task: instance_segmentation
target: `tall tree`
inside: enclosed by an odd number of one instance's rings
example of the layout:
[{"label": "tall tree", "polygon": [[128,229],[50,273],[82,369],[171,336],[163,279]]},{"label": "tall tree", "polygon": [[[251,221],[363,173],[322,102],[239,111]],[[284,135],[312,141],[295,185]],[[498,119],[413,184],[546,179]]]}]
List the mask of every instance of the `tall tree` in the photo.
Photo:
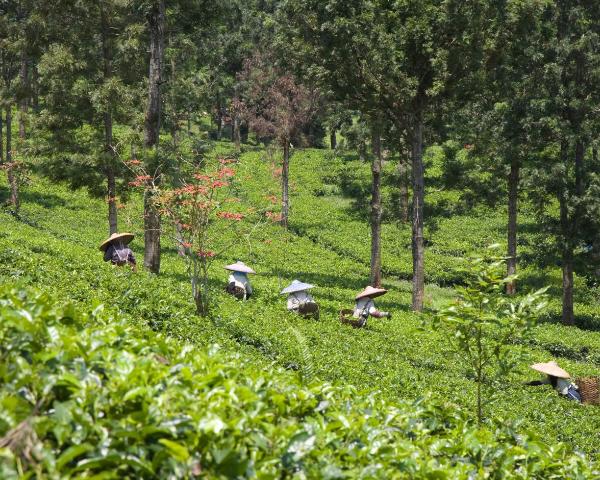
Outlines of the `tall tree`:
[{"label": "tall tree", "polygon": [[[153,3],[147,14],[147,21],[149,33],[150,54],[148,80],[148,97],[144,125],[144,146],[146,150],[147,162],[147,170],[155,172],[157,180],[160,173],[160,166],[158,158],[158,151],[161,115],[161,95],[162,67],[164,55],[165,17],[165,0],[158,0]],[[161,226],[159,209],[154,194],[155,190],[153,183],[149,183],[144,193],[144,227],[145,233],[144,266],[153,273],[159,274],[160,269],[160,230]]]},{"label": "tall tree", "polygon": [[535,138],[536,119],[530,104],[537,99],[543,58],[540,53],[544,43],[544,28],[543,15],[545,7],[543,2],[522,2],[512,1],[497,4],[485,54],[485,67],[480,78],[483,87],[478,93],[476,104],[487,114],[471,116],[477,124],[473,127],[477,134],[477,148],[485,151],[495,163],[499,158],[507,183],[507,273],[512,279],[507,285],[507,294],[516,294],[517,249],[519,188],[523,166],[535,148],[532,144]]},{"label": "tall tree", "polygon": [[439,102],[455,93],[459,84],[479,60],[477,51],[481,50],[484,14],[481,0],[439,2],[434,0],[404,0],[400,2],[353,0],[345,2],[312,0],[290,0],[282,5],[280,18],[282,44],[286,42],[292,46],[287,49],[289,57],[307,65],[306,69],[326,84],[329,89],[364,113],[377,113],[407,135],[411,146],[413,186],[412,246],[413,262],[413,309],[420,312],[423,308],[424,294],[424,179],[423,148],[426,119],[434,113]]},{"label": "tall tree", "polygon": [[[37,68],[40,77],[37,87],[43,98],[43,107],[39,114],[40,120],[36,122],[41,134],[35,145],[45,158],[43,169],[54,179],[69,181],[73,187],[85,187],[94,196],[106,198],[107,206],[107,226],[110,234],[118,230],[117,197],[123,190],[130,176],[120,160],[130,142],[125,140],[129,133],[123,128],[115,138],[114,124],[131,125],[137,121],[136,107],[141,95],[142,62],[138,61],[140,54],[140,19],[127,3],[120,0],[105,0],[89,3],[58,0],[53,7],[43,3],[38,14],[47,18],[47,26],[43,34],[46,47],[41,54]],[[72,14],[66,17],[59,13],[68,11]],[[119,31],[127,31],[129,35],[120,35]]]},{"label": "tall tree", "polygon": [[289,218],[289,166],[292,142],[302,143],[302,130],[309,122],[314,115],[318,107],[319,97],[318,93],[299,83],[292,74],[282,71],[275,66],[272,61],[260,54],[256,54],[246,61],[244,70],[240,76],[240,80],[245,87],[245,105],[246,113],[250,126],[261,137],[274,139],[281,148],[283,156],[282,165],[282,201],[281,224],[284,228],[288,228]]},{"label": "tall tree", "polygon": [[[598,212],[599,199],[596,193],[599,187],[598,174],[600,170],[590,151],[599,125],[598,104],[600,100],[600,58],[598,47],[600,43],[600,3],[581,0],[563,0],[547,3],[543,16],[546,37],[541,52],[545,61],[540,69],[541,81],[538,85],[538,97],[535,103],[538,115],[537,135],[542,144],[538,151],[531,192],[537,201],[539,217],[547,232],[554,236],[562,266],[562,321],[566,324],[575,324],[574,299],[574,277],[577,246],[591,242],[598,233],[599,220],[588,212]],[[557,215],[547,208],[547,203],[553,201],[558,204]]]}]

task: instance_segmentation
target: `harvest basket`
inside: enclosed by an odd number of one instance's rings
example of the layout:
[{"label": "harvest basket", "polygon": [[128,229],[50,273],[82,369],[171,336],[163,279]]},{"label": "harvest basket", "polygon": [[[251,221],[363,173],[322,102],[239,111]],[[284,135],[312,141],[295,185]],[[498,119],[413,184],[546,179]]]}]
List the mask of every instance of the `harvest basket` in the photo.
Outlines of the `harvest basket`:
[{"label": "harvest basket", "polygon": [[360,328],[366,326],[366,321],[362,319],[357,319],[353,317],[354,310],[350,309],[342,309],[340,312],[340,320],[342,324],[346,324],[350,325],[355,328]]},{"label": "harvest basket", "polygon": [[246,295],[246,292],[244,288],[235,285],[235,284],[231,283],[229,284],[228,284],[226,288],[226,292],[232,295],[238,299],[240,300],[244,300]]},{"label": "harvest basket", "polygon": [[577,385],[582,399],[582,403],[593,405],[600,405],[600,377],[583,377],[576,380]]},{"label": "harvest basket", "polygon": [[312,318],[318,320],[320,315],[319,314],[319,307],[317,303],[313,302],[308,302],[299,306],[298,313],[304,317],[308,318]]}]

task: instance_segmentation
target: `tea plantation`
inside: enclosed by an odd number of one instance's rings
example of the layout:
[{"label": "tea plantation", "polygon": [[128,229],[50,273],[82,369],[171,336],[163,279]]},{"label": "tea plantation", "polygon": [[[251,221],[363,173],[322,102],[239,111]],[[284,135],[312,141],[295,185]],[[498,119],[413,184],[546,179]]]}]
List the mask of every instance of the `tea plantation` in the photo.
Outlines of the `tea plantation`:
[{"label": "tea plantation", "polygon": [[[559,308],[559,270],[535,257],[544,236],[530,227],[526,204],[522,212],[523,291],[549,284],[550,308],[528,339],[516,347],[528,356],[517,373],[485,388],[495,392],[494,401],[485,407],[486,423],[478,429],[473,415],[475,384],[448,343],[449,330],[431,330],[431,313],[454,299],[453,285],[461,282],[465,258],[504,238],[505,212],[480,205],[461,207],[458,191],[433,191],[427,198],[430,219],[426,255],[426,312],[421,316],[410,312],[410,226],[388,217],[383,229],[384,286],[390,290],[376,305],[393,313],[393,319],[371,319],[367,328],[356,330],[339,323],[338,310],[351,307],[355,294],[369,282],[369,228],[361,194],[369,188],[369,166],[356,159],[321,150],[296,151],[291,162],[291,207],[289,232],[270,222],[261,223],[250,238],[238,238],[210,273],[213,302],[210,319],[196,317],[184,261],[178,255],[170,228],[163,235],[163,264],[160,276],[114,268],[103,262],[97,245],[105,238],[105,203],[34,174],[24,190],[21,219],[0,213],[0,326],[2,363],[0,401],[2,478],[33,476],[39,478],[238,478],[598,478],[600,408],[568,402],[549,388],[522,386],[525,381],[537,378],[527,363],[555,359],[575,377],[600,373],[600,337],[596,289],[577,278],[577,328],[555,322]],[[244,205],[263,205],[280,190],[278,174],[267,152],[249,148],[234,166],[240,179],[238,196]],[[315,284],[314,295],[321,306],[320,321],[304,320],[286,312],[280,290],[295,278]],[[225,273],[220,267],[240,258],[259,273],[253,278],[254,296],[242,303],[224,293]],[[120,211],[120,228],[138,234],[131,247],[142,260],[141,200],[135,195]],[[436,185],[436,157],[429,155],[429,184]],[[229,155],[230,143],[222,142],[210,155]],[[22,457],[11,455],[10,442],[23,442]],[[393,202],[390,185],[384,187],[384,204]],[[223,233],[223,246],[233,240]],[[7,184],[0,183],[2,197]]]}]

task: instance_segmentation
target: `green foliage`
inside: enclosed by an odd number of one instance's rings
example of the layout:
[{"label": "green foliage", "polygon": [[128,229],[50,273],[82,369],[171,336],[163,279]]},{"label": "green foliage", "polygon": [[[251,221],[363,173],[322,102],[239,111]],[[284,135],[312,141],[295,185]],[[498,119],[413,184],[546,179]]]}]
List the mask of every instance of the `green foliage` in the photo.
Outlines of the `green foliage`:
[{"label": "green foliage", "polygon": [[46,295],[3,288],[0,292],[0,350],[5,366],[0,372],[3,387],[0,393],[1,474],[3,478],[53,477],[156,478],[216,477],[221,478],[355,478],[359,477],[454,478],[501,472],[512,478],[546,478],[550,476],[584,478],[597,473],[584,457],[570,453],[563,444],[549,448],[530,435],[517,435],[508,427],[494,427],[489,430],[473,430],[454,409],[428,402],[389,404],[374,395],[360,395],[352,387],[340,388],[317,382],[302,387],[280,371],[258,369],[238,356],[221,354],[216,347],[202,351],[140,331],[98,307],[84,315],[71,305],[58,306]]},{"label": "green foliage", "polygon": [[515,344],[527,337],[536,320],[546,305],[544,298],[545,288],[526,295],[518,301],[514,301],[504,293],[505,287],[513,278],[504,277],[504,258],[486,259],[479,258],[473,260],[466,275],[465,286],[456,287],[457,297],[456,304],[441,310],[435,318],[434,326],[438,328],[444,327],[446,334],[465,365],[468,374],[472,375],[477,384],[476,412],[479,423],[483,420],[485,404],[490,402],[486,394],[484,384],[495,377],[506,379],[517,366],[524,361],[523,352],[516,351]]},{"label": "green foliage", "polygon": [[[254,232],[252,243],[236,241],[224,254],[210,274],[213,321],[199,321],[196,316],[184,263],[175,248],[175,231],[165,230],[163,237],[163,272],[158,276],[116,269],[102,262],[96,245],[104,239],[102,202],[34,176],[23,205],[23,221],[2,215],[0,230],[0,282],[29,284],[92,310],[100,301],[132,324],[151,329],[203,349],[216,342],[226,351],[235,351],[265,369],[272,363],[298,372],[302,377],[353,385],[361,391],[378,390],[387,401],[410,400],[429,394],[432,401],[451,402],[455,408],[470,407],[477,386],[455,359],[444,332],[422,329],[422,320],[406,310],[410,300],[410,285],[389,275],[383,280],[390,293],[376,302],[380,308],[394,312],[394,319],[374,322],[364,332],[339,325],[338,309],[351,307],[355,293],[363,288],[368,278],[368,253],[359,234],[368,228],[365,221],[355,218],[347,198],[324,196],[316,203],[309,193],[335,181],[335,170],[342,168],[356,169],[361,164],[333,159],[324,151],[297,152],[292,166],[295,179],[291,184],[292,228],[305,227],[310,235],[283,232],[269,221]],[[498,394],[487,415],[508,423],[523,422],[516,431],[533,430],[549,445],[563,440],[577,449],[595,456],[598,452],[594,426],[600,419],[599,410],[575,405],[542,388],[524,393],[519,383],[531,379],[524,361],[512,380],[498,384]],[[533,362],[554,358],[576,377],[596,374],[600,353],[600,334],[592,329],[599,312],[592,301],[597,293],[580,282],[578,289],[589,292],[578,300],[577,311],[589,324],[585,330],[542,321],[521,344]],[[501,214],[475,210],[467,215],[441,221],[428,252],[432,256],[430,270],[438,279],[446,272],[459,279],[463,276],[456,262],[474,252],[477,244],[501,228]],[[241,156],[237,169],[240,207],[270,202],[263,197],[279,191],[279,182],[262,152],[253,149]],[[318,286],[313,292],[321,308],[321,321],[303,321],[285,311],[285,301],[277,292],[296,276]],[[254,298],[242,304],[224,293],[226,275],[221,266],[242,258],[259,273],[253,280]],[[526,260],[523,283],[542,286],[552,284],[549,321],[559,312],[560,275],[553,266],[547,272]],[[138,234],[131,246],[137,254],[141,249],[141,200],[134,194],[130,203],[119,214],[126,229]],[[384,244],[384,262],[410,258],[399,234],[409,227],[385,224],[390,233]],[[432,285],[426,285],[427,305],[431,308],[442,308],[454,299],[454,291]],[[231,143],[217,143],[206,161],[229,154]],[[236,239],[227,235],[218,238],[218,249]],[[526,235],[522,241],[536,243],[538,237]],[[342,248],[355,249],[351,257]],[[291,326],[303,337],[300,343]],[[325,167],[332,161],[332,172]]]}]

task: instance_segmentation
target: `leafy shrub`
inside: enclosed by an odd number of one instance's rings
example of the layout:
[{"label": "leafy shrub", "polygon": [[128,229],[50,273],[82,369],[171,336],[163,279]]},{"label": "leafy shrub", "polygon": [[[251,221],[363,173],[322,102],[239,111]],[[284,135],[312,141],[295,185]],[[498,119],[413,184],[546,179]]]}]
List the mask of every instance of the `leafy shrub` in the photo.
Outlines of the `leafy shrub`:
[{"label": "leafy shrub", "polygon": [[584,457],[570,453],[564,445],[546,446],[532,436],[504,427],[476,431],[455,408],[428,402],[389,404],[374,395],[359,395],[352,387],[338,388],[318,382],[303,387],[287,375],[271,369],[258,369],[239,358],[218,353],[216,347],[202,351],[143,332],[104,312],[101,306],[84,315],[71,305],[57,306],[46,294],[0,289],[0,351],[2,358],[0,401],[0,473],[3,478],[85,478],[344,478],[451,478],[487,475],[509,478],[544,478],[555,477],[586,478],[597,473]]}]

